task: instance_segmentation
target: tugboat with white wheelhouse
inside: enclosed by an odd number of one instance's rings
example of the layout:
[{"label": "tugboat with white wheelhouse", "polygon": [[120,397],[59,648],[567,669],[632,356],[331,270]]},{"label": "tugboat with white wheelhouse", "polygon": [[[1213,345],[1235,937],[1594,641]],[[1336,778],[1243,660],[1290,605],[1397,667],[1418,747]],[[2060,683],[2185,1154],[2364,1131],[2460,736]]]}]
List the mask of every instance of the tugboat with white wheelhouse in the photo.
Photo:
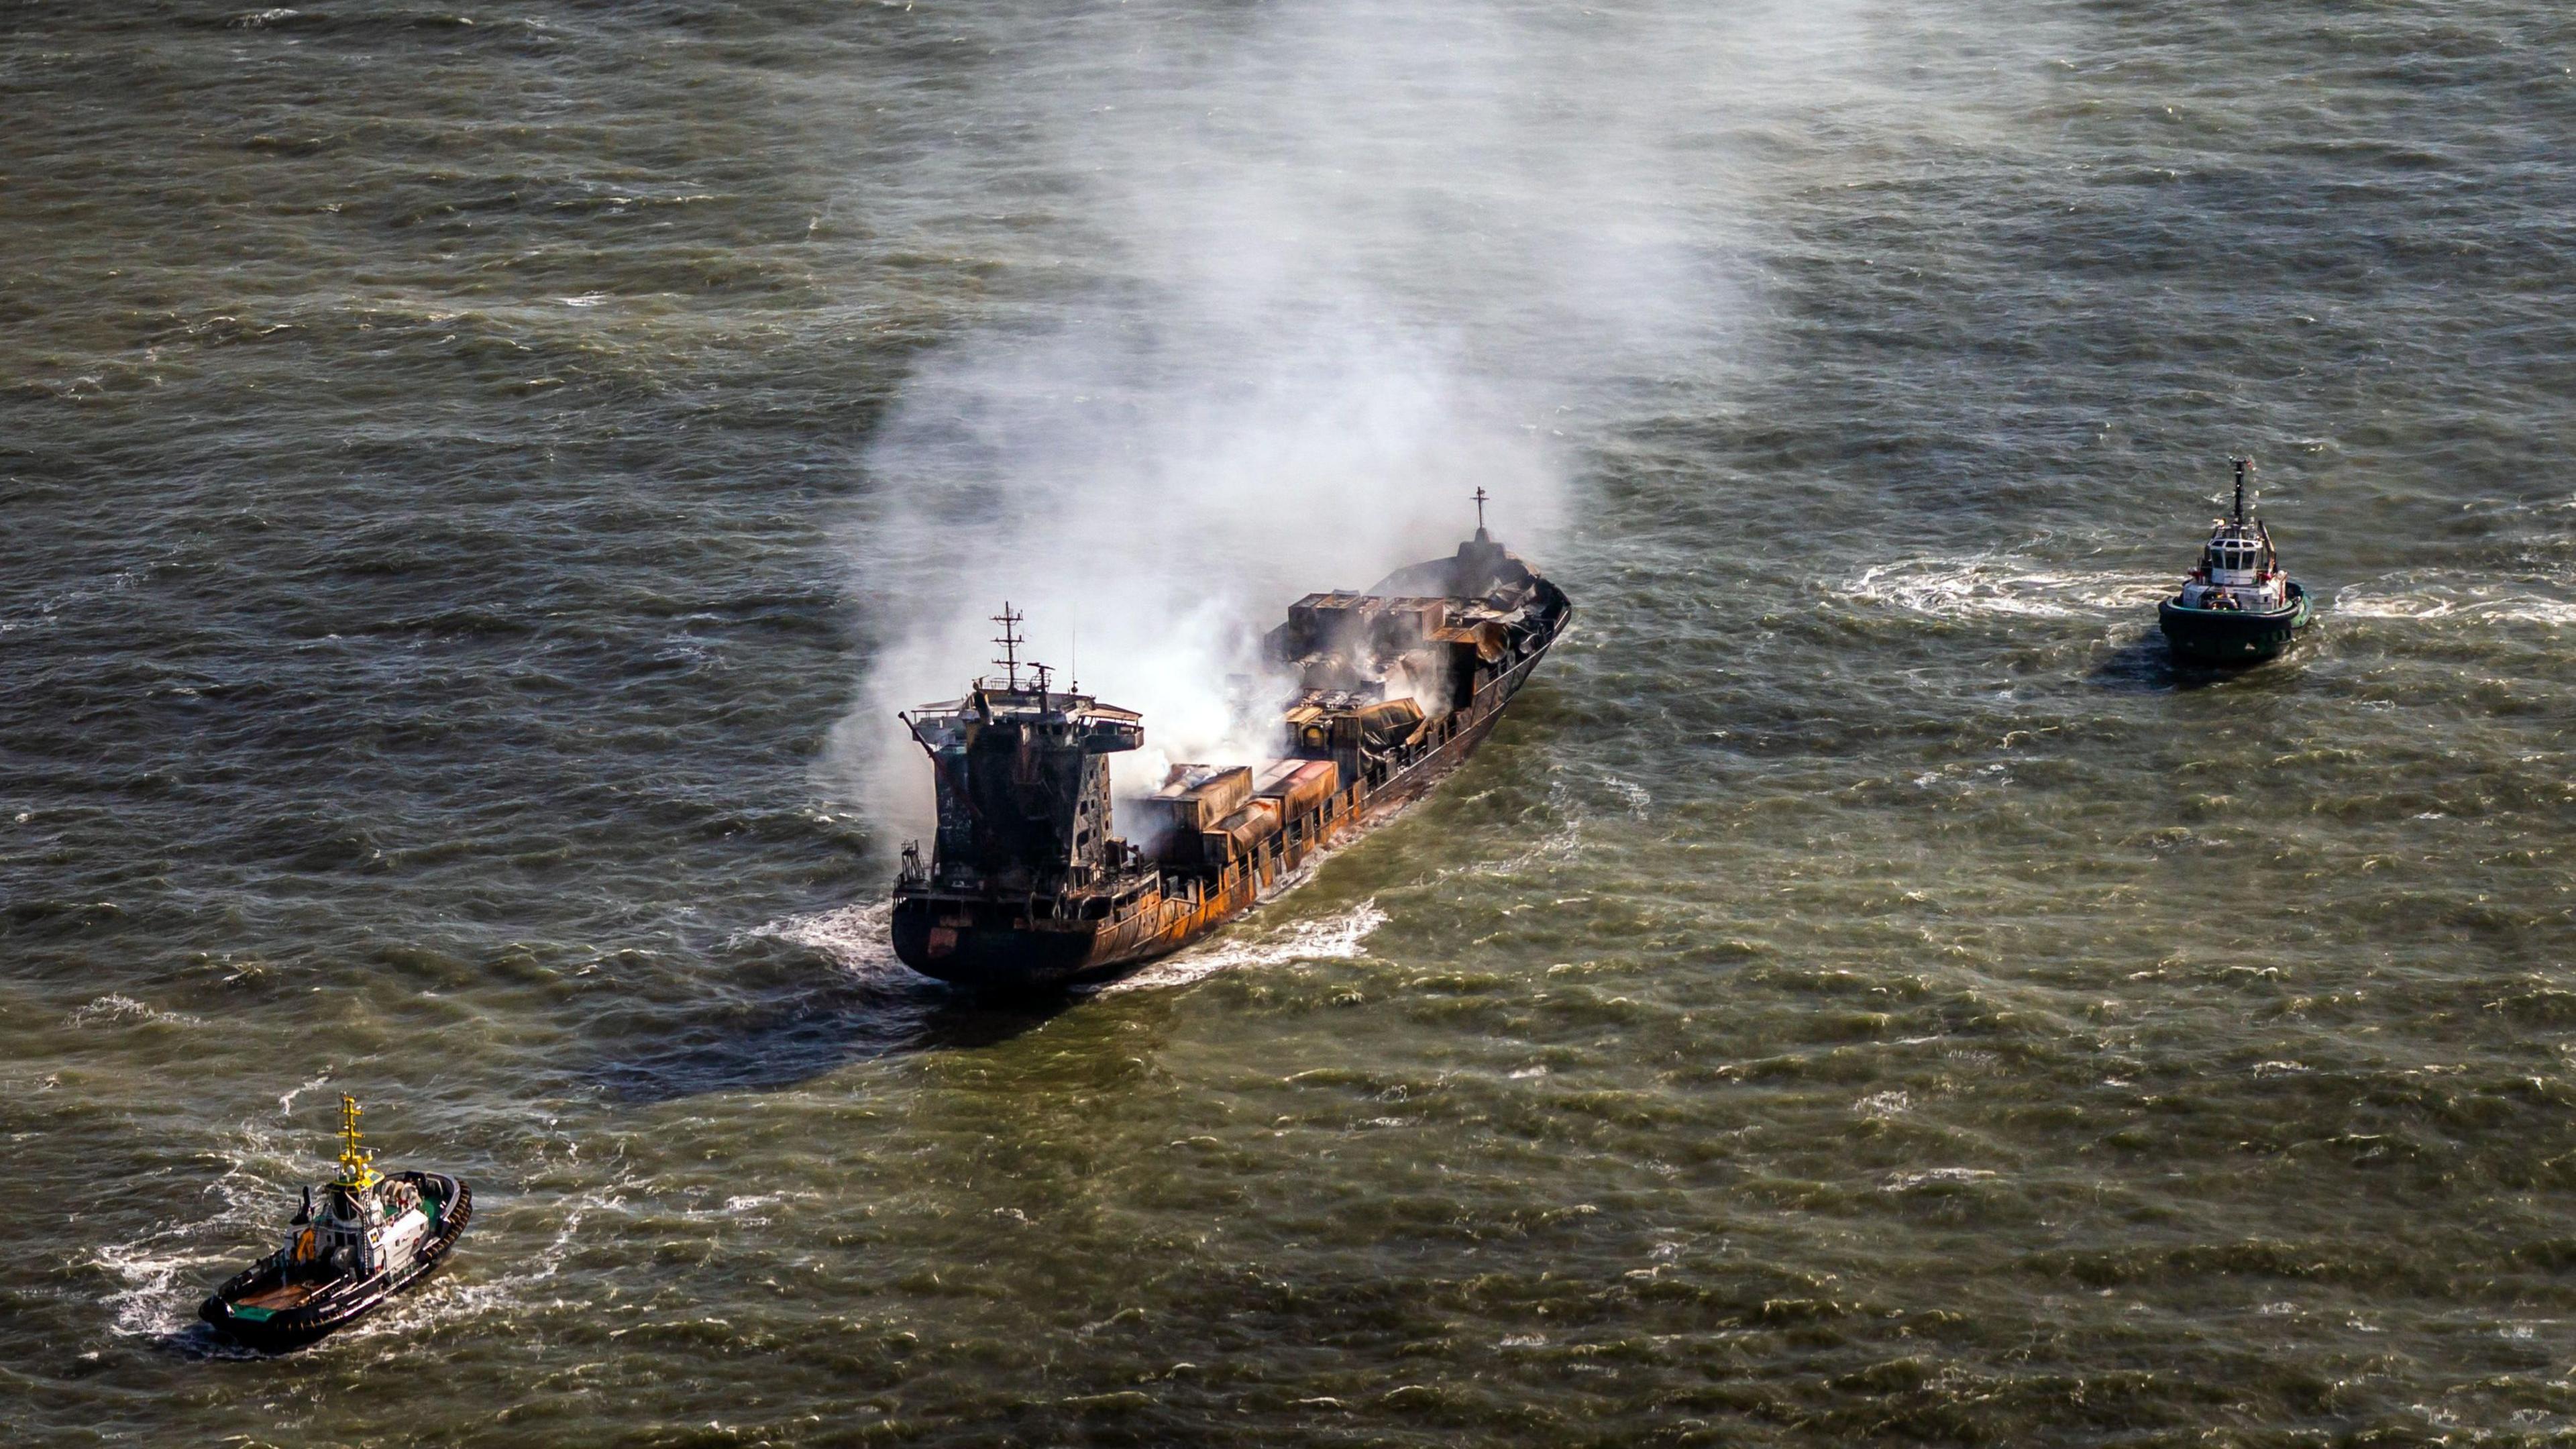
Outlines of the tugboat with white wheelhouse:
[{"label": "tugboat with white wheelhouse", "polygon": [[359,1143],[359,1104],[345,1093],[341,1099],[341,1174],[333,1182],[304,1189],[302,1210],[289,1223],[296,1230],[278,1251],[224,1283],[203,1305],[199,1316],[221,1334],[252,1348],[273,1351],[303,1346],[360,1317],[434,1270],[447,1256],[471,1216],[471,1190],[451,1175],[420,1171],[378,1172]]},{"label": "tugboat with white wheelhouse", "polygon": [[2314,624],[2314,613],[2303,585],[2285,575],[2266,525],[2248,514],[2247,491],[2252,459],[2232,459],[2236,473],[2232,516],[2216,520],[2202,557],[2175,596],[2159,603],[2160,628],[2177,659],[2204,665],[2249,665],[2276,657]]}]

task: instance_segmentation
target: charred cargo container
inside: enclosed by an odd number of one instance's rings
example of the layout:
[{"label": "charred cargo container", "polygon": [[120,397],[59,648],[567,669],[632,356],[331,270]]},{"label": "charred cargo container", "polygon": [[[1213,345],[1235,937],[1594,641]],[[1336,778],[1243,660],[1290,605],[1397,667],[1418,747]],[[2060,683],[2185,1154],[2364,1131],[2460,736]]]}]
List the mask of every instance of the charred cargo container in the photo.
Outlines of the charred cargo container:
[{"label": "charred cargo container", "polygon": [[1004,607],[1002,681],[980,680],[963,699],[924,706],[901,716],[935,769],[939,822],[929,858],[907,845],[894,893],[891,931],[896,954],[916,971],[982,992],[1027,992],[1097,981],[1185,946],[1293,884],[1316,852],[1357,838],[1430,790],[1475,750],[1572,618],[1570,601],[1480,528],[1454,555],[1405,568],[1367,591],[1309,594],[1265,640],[1270,656],[1299,680],[1279,717],[1278,757],[1253,766],[1176,765],[1158,790],[1129,804],[1133,841],[1113,835],[1106,756],[1142,745],[1142,717],[1079,693],[1052,691],[1045,668],[1020,664],[1015,614]]}]

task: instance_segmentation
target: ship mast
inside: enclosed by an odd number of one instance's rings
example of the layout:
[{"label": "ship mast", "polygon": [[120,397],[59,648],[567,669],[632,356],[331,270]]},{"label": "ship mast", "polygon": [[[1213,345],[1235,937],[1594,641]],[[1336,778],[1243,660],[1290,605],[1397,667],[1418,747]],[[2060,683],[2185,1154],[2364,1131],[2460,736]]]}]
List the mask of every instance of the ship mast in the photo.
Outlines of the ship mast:
[{"label": "ship mast", "polygon": [[341,1169],[340,1184],[362,1190],[375,1184],[381,1176],[371,1166],[373,1153],[360,1148],[360,1133],[357,1123],[362,1110],[353,1096],[344,1093],[341,1097],[341,1128],[342,1147],[338,1159]]},{"label": "ship mast", "polygon": [[992,617],[992,621],[1003,625],[1002,635],[991,641],[1003,647],[1003,658],[991,662],[1005,666],[1008,691],[1018,692],[1016,651],[1021,642],[1015,627],[1026,615],[1015,612],[1007,599],[1003,614]]},{"label": "ship mast", "polygon": [[1477,525],[1476,540],[1480,542],[1489,541],[1485,523],[1485,506],[1489,498],[1488,493],[1480,485],[1472,496],[1477,508]]},{"label": "ship mast", "polygon": [[2245,523],[2246,511],[2246,486],[2249,474],[2255,463],[2249,456],[2230,459],[2234,466],[2234,522],[2240,527]]}]

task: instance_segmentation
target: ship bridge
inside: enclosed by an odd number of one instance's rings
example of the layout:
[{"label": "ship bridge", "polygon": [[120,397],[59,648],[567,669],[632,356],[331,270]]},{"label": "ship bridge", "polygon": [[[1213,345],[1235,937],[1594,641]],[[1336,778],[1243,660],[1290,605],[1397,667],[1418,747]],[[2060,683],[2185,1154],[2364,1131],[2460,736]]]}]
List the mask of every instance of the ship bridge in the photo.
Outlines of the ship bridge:
[{"label": "ship bridge", "polygon": [[964,698],[925,705],[898,715],[934,764],[938,816],[933,858],[926,866],[909,847],[899,885],[981,893],[1056,893],[1093,889],[1118,878],[1128,861],[1126,848],[1110,838],[1109,754],[1135,750],[1143,744],[1142,716],[1073,690],[1055,692],[1048,667],[1018,660],[1020,614],[1006,604],[1000,622],[1003,676],[979,679]]}]

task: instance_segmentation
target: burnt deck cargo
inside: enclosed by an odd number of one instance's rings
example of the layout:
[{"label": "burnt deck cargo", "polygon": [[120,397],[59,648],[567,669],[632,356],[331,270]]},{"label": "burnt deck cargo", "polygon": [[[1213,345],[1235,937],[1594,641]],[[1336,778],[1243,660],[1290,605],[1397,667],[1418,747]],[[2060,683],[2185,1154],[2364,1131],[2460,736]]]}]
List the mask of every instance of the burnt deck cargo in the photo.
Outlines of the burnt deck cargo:
[{"label": "burnt deck cargo", "polygon": [[1146,827],[1135,844],[1112,835],[1107,756],[1142,745],[1142,717],[1075,692],[1053,692],[1041,667],[1023,684],[1009,609],[1004,612],[1005,679],[902,716],[935,769],[939,820],[930,858],[907,846],[892,905],[891,943],[901,960],[922,973],[983,993],[1024,993],[1099,981],[1186,946],[1293,884],[1315,854],[1363,835],[1436,786],[1480,744],[1571,620],[1571,602],[1481,529],[1452,556],[1403,569],[1366,593],[1310,594],[1267,639],[1271,655],[1301,681],[1279,718],[1281,757],[1255,766],[1177,766],[1160,791],[1132,805]]}]

